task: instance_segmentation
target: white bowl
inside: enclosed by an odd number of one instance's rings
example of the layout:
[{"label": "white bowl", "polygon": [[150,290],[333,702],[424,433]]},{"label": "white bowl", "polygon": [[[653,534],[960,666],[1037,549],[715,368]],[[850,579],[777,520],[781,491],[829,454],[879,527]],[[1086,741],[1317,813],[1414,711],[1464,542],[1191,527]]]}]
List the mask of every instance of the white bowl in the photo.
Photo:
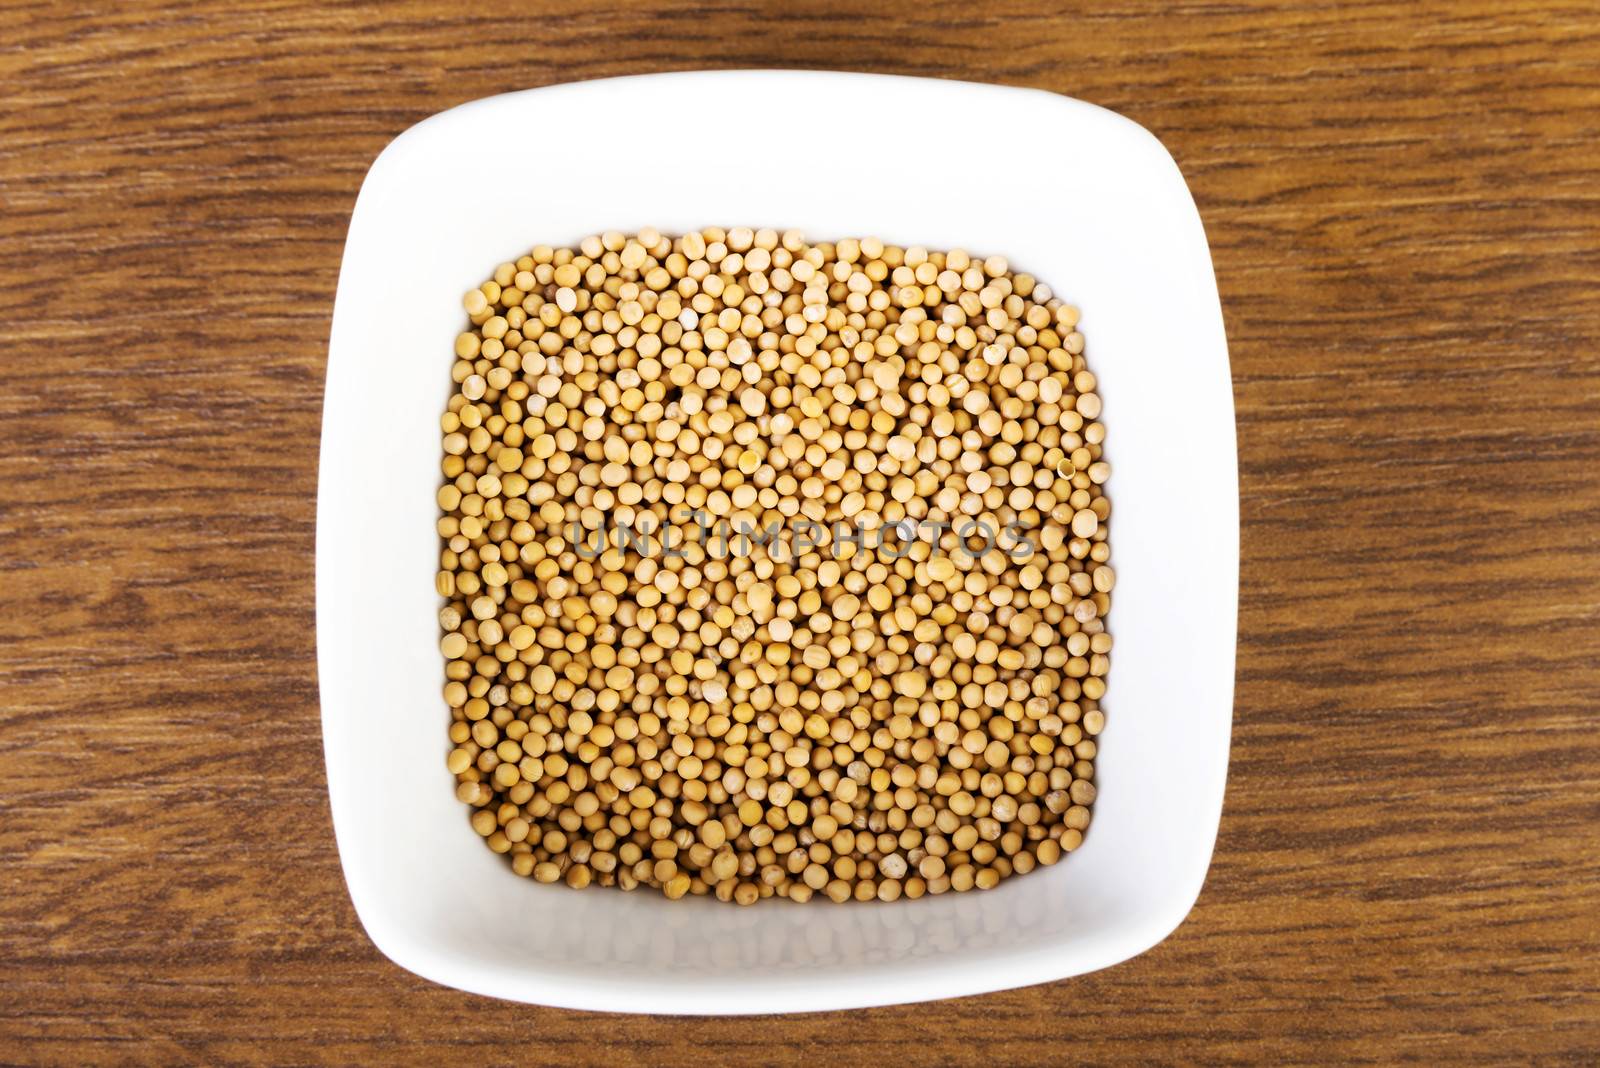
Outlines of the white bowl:
[{"label": "white bowl", "polygon": [[[683,1013],[762,1013],[860,1007],[990,991],[1082,974],[1135,956],[1169,935],[1193,906],[1208,867],[1223,800],[1231,716],[1238,564],[1236,459],[1230,378],[1219,302],[1202,225],[1179,169],[1154,136],[1113,112],[1044,92],[945,81],[834,73],[727,72],[661,75],[564,85],[484,99],[427,119],[393,140],[368,171],[351,220],[334,312],[325,399],[317,535],[318,656],[329,791],[341,858],[355,909],[377,947],[400,966],[445,985],[515,1000],[582,1009]],[[799,228],[814,239],[859,235],[1005,256],[1078,307],[1105,405],[1117,592],[1110,622],[1116,640],[1097,775],[1099,797],[1085,845],[1059,863],[983,891],[883,904],[764,902],[746,909],[710,900],[536,884],[514,876],[469,827],[444,761],[447,745],[436,615],[438,429],[464,291],[537,243],[565,244],[602,229],[681,231],[713,224]]]}]

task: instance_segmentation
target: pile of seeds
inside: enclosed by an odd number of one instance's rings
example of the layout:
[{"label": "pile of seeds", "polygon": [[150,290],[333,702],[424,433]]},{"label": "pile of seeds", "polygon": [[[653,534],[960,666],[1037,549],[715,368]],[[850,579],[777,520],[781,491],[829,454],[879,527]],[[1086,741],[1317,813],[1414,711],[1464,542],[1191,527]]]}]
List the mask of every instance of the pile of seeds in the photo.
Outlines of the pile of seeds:
[{"label": "pile of seeds", "polygon": [[524,877],[752,902],[765,897],[885,900],[991,887],[1077,849],[1088,825],[1111,639],[1104,626],[1111,593],[1101,405],[1074,309],[1000,258],[890,246],[871,238],[809,244],[795,232],[712,228],[673,239],[651,230],[590,236],[576,248],[538,247],[467,294],[443,436],[440,596],[451,743],[447,764],[476,831]]}]

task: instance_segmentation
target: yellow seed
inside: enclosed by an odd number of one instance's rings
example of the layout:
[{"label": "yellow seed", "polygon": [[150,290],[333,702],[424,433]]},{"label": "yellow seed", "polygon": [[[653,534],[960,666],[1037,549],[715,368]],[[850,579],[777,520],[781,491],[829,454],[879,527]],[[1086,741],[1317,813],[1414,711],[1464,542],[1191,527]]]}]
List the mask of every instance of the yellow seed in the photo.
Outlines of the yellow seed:
[{"label": "yellow seed", "polygon": [[799,233],[713,227],[675,239],[654,230],[598,233],[569,248],[535,247],[462,296],[467,322],[447,355],[456,392],[442,416],[438,591],[451,775],[479,836],[521,876],[570,886],[653,887],[672,900],[695,894],[748,906],[764,898],[885,901],[981,889],[1060,861],[1087,831],[1111,656],[1106,436],[1098,378],[1085,364],[1079,312],[1001,257],[888,245],[871,237],[810,245]]}]

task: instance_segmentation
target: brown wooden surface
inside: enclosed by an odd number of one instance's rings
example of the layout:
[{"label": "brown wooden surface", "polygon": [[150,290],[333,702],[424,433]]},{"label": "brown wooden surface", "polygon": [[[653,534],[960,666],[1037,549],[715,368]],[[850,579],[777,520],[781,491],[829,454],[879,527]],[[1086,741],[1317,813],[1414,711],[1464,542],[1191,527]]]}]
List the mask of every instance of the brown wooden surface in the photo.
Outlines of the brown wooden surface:
[{"label": "brown wooden surface", "polygon": [[[715,2],[443,9],[266,2],[219,9],[134,3],[89,8],[7,0],[0,21],[0,1061],[65,1064],[198,1062],[915,1063],[1588,1060],[1600,1045],[1600,16],[1590,3],[1365,3],[1094,5],[1072,14],[1029,0],[892,3],[883,15]],[[314,659],[312,561],[317,448],[326,334],[347,217],[365,168],[390,137],[434,111],[487,94],[565,80],[698,66],[832,66],[1048,87],[1120,110],[1155,131],[1183,166],[1208,227],[1231,341],[1239,424],[1244,552],[1232,777],[1212,874],[1195,911],[1173,938],[1133,962],[1078,980],[936,1005],[761,1020],[608,1017],[513,1006],[434,987],[388,964],[362,935],[342,885],[325,800]],[[1021,132],[943,129],[925,120],[956,165],[981,165]],[[567,166],[588,137],[627,137],[626,123],[549,131],[552,166]]]}]

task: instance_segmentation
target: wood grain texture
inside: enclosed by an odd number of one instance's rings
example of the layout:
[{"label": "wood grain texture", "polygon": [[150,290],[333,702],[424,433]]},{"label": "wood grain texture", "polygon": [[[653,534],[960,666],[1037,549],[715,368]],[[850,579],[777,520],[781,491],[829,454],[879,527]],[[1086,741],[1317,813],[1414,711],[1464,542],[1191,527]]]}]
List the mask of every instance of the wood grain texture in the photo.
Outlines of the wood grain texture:
[{"label": "wood grain texture", "polygon": [[[0,1061],[30,1063],[672,1063],[1593,1062],[1600,1036],[1600,14],[1579,2],[1092,4],[1073,12],[1036,0],[893,2],[863,10],[681,0],[511,7],[300,3],[73,5],[9,0],[0,9],[0,1010]],[[659,70],[741,66],[836,67],[1036,85],[1116,108],[1156,132],[1182,165],[1208,227],[1230,335],[1239,423],[1244,553],[1232,776],[1214,867],[1196,910],[1174,937],[1135,961],[1079,980],[929,1006],[753,1020],[609,1017],[512,1006],[431,986],[385,962],[362,935],[342,885],[326,805],[318,723],[311,577],[319,411],[327,329],[346,222],[365,168],[390,137],[430,113],[486,94],[566,80]],[[925,127],[974,166],[1017,133],[942,129]],[[627,136],[625,124],[549,137]]]}]

